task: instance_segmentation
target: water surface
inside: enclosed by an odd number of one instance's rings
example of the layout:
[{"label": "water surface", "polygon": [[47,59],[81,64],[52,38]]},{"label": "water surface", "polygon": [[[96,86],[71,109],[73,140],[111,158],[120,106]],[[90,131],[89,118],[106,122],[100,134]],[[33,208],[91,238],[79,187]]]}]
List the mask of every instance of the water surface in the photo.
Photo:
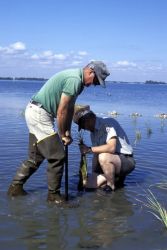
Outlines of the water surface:
[{"label": "water surface", "polygon": [[[108,84],[107,88],[95,87],[87,88],[79,97],[77,102],[83,104],[90,104],[91,108],[100,116],[108,116],[111,111],[115,110],[120,114],[117,118],[127,133],[133,147],[136,161],[136,169],[127,177],[124,188],[106,196],[101,190],[95,193],[77,193],[78,172],[80,157],[79,158],[77,126],[73,123],[72,130],[74,142],[69,147],[69,192],[74,198],[73,202],[81,204],[78,208],[59,208],[54,205],[48,205],[46,201],[47,194],[46,161],[42,164],[40,168],[28,181],[25,185],[25,189],[29,192],[28,196],[12,200],[8,199],[6,192],[18,165],[27,156],[28,132],[23,115],[25,107],[33,94],[42,86],[43,82],[11,81],[0,81],[0,133],[0,221],[0,241],[3,246],[3,250],[28,249],[34,250],[39,249],[106,249],[119,250],[123,249],[134,250],[167,250],[167,230],[146,208],[142,206],[138,199],[145,200],[143,196],[149,187],[161,203],[167,208],[166,195],[166,189],[159,188],[157,183],[167,183],[166,173],[167,163],[167,150],[166,146],[167,130],[166,121],[153,117],[158,113],[167,113],[167,100],[166,96],[167,86],[163,85],[128,84]],[[88,133],[83,133],[85,143],[90,144]],[[134,118],[130,116],[134,112],[140,113],[141,117]],[[91,156],[88,156],[89,172],[91,171]],[[141,140],[136,140],[136,132],[141,133]],[[62,192],[64,192],[64,179],[62,185]]]}]

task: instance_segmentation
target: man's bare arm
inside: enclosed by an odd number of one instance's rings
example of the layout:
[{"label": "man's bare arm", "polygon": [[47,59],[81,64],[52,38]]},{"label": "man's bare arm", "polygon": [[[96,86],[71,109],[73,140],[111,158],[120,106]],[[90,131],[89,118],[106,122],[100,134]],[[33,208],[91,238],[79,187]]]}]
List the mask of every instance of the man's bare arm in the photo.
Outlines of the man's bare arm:
[{"label": "man's bare arm", "polygon": [[65,137],[66,135],[66,131],[69,131],[69,134],[71,130],[71,126],[73,115],[74,110],[75,98],[72,96],[68,96],[63,93],[61,96],[61,98],[57,112],[57,122],[59,133],[61,137]]},{"label": "man's bare arm", "polygon": [[81,145],[80,147],[81,153],[85,153],[83,154],[90,153],[98,153],[96,154],[105,153],[110,153],[114,154],[116,149],[117,138],[116,137],[112,137],[106,144],[98,146],[95,146],[91,147],[91,148],[85,145]]}]

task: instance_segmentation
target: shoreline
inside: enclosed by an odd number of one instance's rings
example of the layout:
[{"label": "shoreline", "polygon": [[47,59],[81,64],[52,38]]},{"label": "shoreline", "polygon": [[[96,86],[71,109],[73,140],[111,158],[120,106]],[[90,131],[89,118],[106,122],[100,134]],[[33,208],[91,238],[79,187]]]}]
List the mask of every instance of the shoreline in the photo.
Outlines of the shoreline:
[{"label": "shoreline", "polygon": [[[106,81],[106,83],[119,84],[139,84],[156,85],[167,85],[167,83],[164,81],[153,81],[151,80],[147,81],[147,80],[144,82],[134,81],[130,82],[126,81]],[[45,81],[49,80],[48,78],[28,77],[0,77],[0,81],[4,81],[2,80],[9,81]]]}]

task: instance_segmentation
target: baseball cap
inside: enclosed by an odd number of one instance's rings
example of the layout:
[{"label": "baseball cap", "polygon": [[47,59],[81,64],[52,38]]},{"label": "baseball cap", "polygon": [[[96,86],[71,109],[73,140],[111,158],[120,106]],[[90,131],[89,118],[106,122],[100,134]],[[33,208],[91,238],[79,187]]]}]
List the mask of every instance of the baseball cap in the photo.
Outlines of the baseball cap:
[{"label": "baseball cap", "polygon": [[110,75],[110,72],[108,70],[106,65],[101,61],[92,61],[86,66],[88,67],[94,70],[94,71],[99,83],[97,84],[99,84],[103,87],[105,87],[105,81],[106,77]]},{"label": "baseball cap", "polygon": [[90,110],[90,106],[89,105],[83,106],[77,105],[79,106],[75,105],[73,120],[78,126],[78,131],[82,130],[81,129],[81,125],[83,118],[84,118],[89,114],[93,112]]}]

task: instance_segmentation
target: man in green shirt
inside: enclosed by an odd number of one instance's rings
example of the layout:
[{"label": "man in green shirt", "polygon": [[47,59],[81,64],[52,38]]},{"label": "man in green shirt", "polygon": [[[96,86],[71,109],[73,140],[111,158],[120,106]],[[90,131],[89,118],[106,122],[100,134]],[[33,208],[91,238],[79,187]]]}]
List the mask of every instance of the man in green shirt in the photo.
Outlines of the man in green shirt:
[{"label": "man in green shirt", "polygon": [[[20,195],[25,195],[28,193],[23,189],[23,185],[27,180],[39,167],[46,158],[48,162],[47,174],[48,180],[48,196],[47,201],[58,203],[64,202],[60,192],[62,176],[63,176],[63,167],[65,158],[64,145],[68,145],[72,143],[71,132],[71,126],[73,115],[75,102],[79,94],[83,91],[84,87],[88,87],[91,85],[98,85],[105,86],[105,80],[108,75],[109,77],[109,72],[105,64],[100,61],[92,61],[82,69],[73,69],[65,70],[56,74],[47,81],[39,91],[39,92],[35,94],[29,104],[27,105],[25,113],[26,122],[29,130],[29,146],[28,159],[23,162],[17,171],[15,176],[8,190],[8,195],[12,197]],[[57,122],[57,131],[55,131],[54,122],[55,117]]]}]

